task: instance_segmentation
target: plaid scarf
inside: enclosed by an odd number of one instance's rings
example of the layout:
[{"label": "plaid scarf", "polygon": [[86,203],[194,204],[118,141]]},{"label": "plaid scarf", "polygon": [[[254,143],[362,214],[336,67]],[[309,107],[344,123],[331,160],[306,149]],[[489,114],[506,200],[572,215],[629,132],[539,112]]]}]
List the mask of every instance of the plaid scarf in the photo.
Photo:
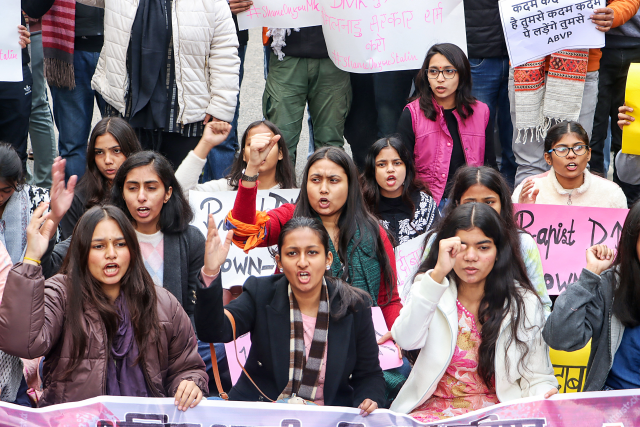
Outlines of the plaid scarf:
[{"label": "plaid scarf", "polygon": [[304,334],[302,315],[289,283],[288,290],[290,305],[290,351],[289,382],[278,398],[278,400],[296,395],[307,400],[314,401],[317,389],[317,384],[327,346],[329,321],[329,303],[328,290],[325,280],[323,279],[320,301],[312,344],[307,359],[305,355]]},{"label": "plaid scarf", "polygon": [[332,276],[340,278],[355,287],[365,291],[372,297],[373,305],[377,307],[377,302],[379,293],[381,272],[374,245],[373,236],[369,236],[361,241],[354,251],[354,241],[360,240],[360,229],[358,228],[353,238],[349,243],[347,247],[347,253],[349,257],[348,268],[348,275],[344,275],[344,266],[331,240],[329,240],[329,246],[333,256],[333,261],[331,267]]},{"label": "plaid scarf", "polygon": [[528,130],[532,130],[532,136],[542,140],[554,121],[577,121],[579,117],[587,72],[588,58],[588,49],[576,49],[574,50],[563,50],[550,55],[549,68],[545,85],[545,58],[535,60],[514,68],[515,103],[516,117],[515,126],[517,130],[516,142],[526,142]]},{"label": "plaid scarf", "polygon": [[76,0],[56,0],[51,8],[42,18],[42,37],[44,60],[44,74],[47,82],[51,85],[72,90],[75,88],[74,66],[73,54],[74,56],[75,30],[75,14]]}]

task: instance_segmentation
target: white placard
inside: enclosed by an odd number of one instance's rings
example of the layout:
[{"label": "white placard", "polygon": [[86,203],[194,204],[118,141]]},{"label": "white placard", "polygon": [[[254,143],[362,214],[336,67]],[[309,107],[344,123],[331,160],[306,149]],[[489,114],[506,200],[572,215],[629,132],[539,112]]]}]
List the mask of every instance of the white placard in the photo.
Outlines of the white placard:
[{"label": "white placard", "polygon": [[366,73],[417,69],[421,67],[428,50],[433,44],[446,42],[455,44],[466,52],[466,33],[463,0],[319,0],[323,21],[323,30],[329,55],[338,68],[353,73]]},{"label": "white placard", "polygon": [[425,235],[421,235],[410,240],[400,245],[395,248],[396,262],[396,267],[398,278],[398,291],[401,299],[404,305],[409,293],[413,279],[420,265],[425,241]]},{"label": "white placard", "polygon": [[417,69],[421,67],[428,50],[433,44],[447,42],[456,44],[466,53],[466,33],[463,0],[258,0],[254,0],[254,5],[250,10],[237,15],[240,28],[266,27],[295,28],[322,25],[329,56],[339,69],[354,73],[367,73]]},{"label": "white placard", "polygon": [[259,27],[284,28],[300,28],[320,25],[322,22],[318,1],[314,0],[252,0],[253,4],[251,8],[245,12],[237,14],[238,24],[240,30]]},{"label": "white placard", "polygon": [[[256,248],[246,254],[238,247],[232,244],[227,260],[222,266],[222,283],[224,288],[229,288],[237,285],[242,286],[247,278],[251,276],[268,276],[274,274],[277,265],[269,252],[268,248]],[[190,224],[196,226],[206,237],[209,212],[213,214],[221,237],[226,237],[225,219],[227,215],[233,208],[237,192],[232,191],[220,192],[211,192],[189,191],[189,201],[194,213],[194,221]],[[267,211],[286,203],[295,203],[300,190],[296,189],[289,190],[273,189],[272,190],[259,190],[256,201],[256,209],[260,211]]]},{"label": "white placard", "polygon": [[500,0],[499,5],[503,29],[512,67],[519,66],[529,61],[541,58],[564,49],[577,48],[598,48],[605,45],[605,34],[597,29],[595,25],[590,18],[596,8],[606,7],[605,0]]},{"label": "white placard", "polygon": [[22,49],[19,43],[19,38],[18,27],[21,23],[21,11],[20,0],[2,0],[2,11],[0,14],[0,81],[14,82],[23,80],[22,69]]}]

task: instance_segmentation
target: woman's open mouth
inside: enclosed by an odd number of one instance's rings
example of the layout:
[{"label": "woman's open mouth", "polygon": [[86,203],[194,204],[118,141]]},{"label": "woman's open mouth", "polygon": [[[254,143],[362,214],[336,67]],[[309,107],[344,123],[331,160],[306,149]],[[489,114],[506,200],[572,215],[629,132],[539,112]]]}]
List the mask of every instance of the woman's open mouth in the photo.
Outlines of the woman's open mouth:
[{"label": "woman's open mouth", "polygon": [[573,171],[577,170],[578,166],[577,164],[572,162],[573,163],[569,163],[566,167],[569,171]]},{"label": "woman's open mouth", "polygon": [[150,214],[150,208],[146,207],[140,207],[136,209],[138,216],[141,218],[145,218],[149,216]]},{"label": "woman's open mouth", "polygon": [[307,271],[299,271],[297,274],[298,280],[301,282],[299,283],[305,284],[309,283],[311,278],[310,273]]},{"label": "woman's open mouth", "polygon": [[394,175],[390,175],[387,179],[387,181],[386,182],[388,186],[393,187],[396,183],[396,177]]},{"label": "woman's open mouth", "polygon": [[321,209],[325,209],[329,208],[330,204],[330,203],[329,199],[325,198],[321,198],[318,203]]},{"label": "woman's open mouth", "polygon": [[104,272],[107,277],[112,277],[117,275],[119,271],[119,265],[115,263],[109,263],[103,268]]}]

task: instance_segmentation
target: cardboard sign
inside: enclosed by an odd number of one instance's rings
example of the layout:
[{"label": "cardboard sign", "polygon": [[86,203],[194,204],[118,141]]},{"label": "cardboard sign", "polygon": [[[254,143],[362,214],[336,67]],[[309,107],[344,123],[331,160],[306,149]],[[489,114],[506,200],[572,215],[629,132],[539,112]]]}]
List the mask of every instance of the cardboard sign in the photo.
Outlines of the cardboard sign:
[{"label": "cardboard sign", "polygon": [[18,27],[21,23],[21,11],[20,0],[2,0],[2,11],[0,14],[0,82],[17,82],[23,80],[22,67],[22,49],[19,43],[19,38]]},{"label": "cardboard sign", "polygon": [[253,4],[251,8],[244,12],[237,14],[238,24],[240,30],[258,27],[281,28],[299,28],[320,25],[322,23],[319,11],[319,3],[315,0],[253,0]]},{"label": "cardboard sign", "polygon": [[527,232],[532,235],[538,246],[541,258],[546,286],[549,294],[554,295],[560,294],[569,284],[576,282],[579,278],[582,270],[586,265],[586,250],[596,244],[605,244],[613,249],[617,249],[624,221],[628,213],[627,209],[615,209],[554,205],[528,204],[515,204],[515,216],[517,224]]},{"label": "cardboard sign", "polygon": [[597,29],[590,17],[597,8],[606,7],[606,0],[500,0],[499,5],[501,18],[506,42],[512,67],[520,66],[529,61],[542,58],[549,54],[570,48],[594,48],[603,47],[605,43],[605,34]]},{"label": "cardboard sign", "polygon": [[631,107],[635,111],[626,113],[636,119],[628,125],[623,127],[622,142],[622,153],[636,155],[640,155],[640,122],[636,113],[640,112],[640,63],[632,63],[629,68],[626,85],[625,94],[625,105]]},{"label": "cardboard sign", "polygon": [[[233,341],[229,343],[225,343],[225,350],[230,371],[231,381],[235,385],[242,372],[242,368],[238,362],[238,358],[244,367],[246,363],[251,345],[251,341],[250,332],[241,336],[236,339],[236,346],[235,347]],[[236,351],[236,347],[237,345],[237,354]]]},{"label": "cardboard sign", "polygon": [[[249,276],[268,276],[276,272],[276,264],[270,253],[268,248],[255,248],[246,255],[238,246],[232,245],[226,261],[221,267],[223,287],[228,289],[233,286],[242,286]],[[212,212],[222,238],[226,237],[225,217],[233,208],[237,192],[230,191],[226,192],[210,192],[189,191],[189,201],[194,213],[194,219],[191,224],[195,226],[206,236],[207,232],[208,215]],[[295,203],[299,193],[298,189],[287,190],[274,189],[270,190],[259,190],[256,200],[256,209],[260,211],[267,211],[278,207],[286,203]]]}]

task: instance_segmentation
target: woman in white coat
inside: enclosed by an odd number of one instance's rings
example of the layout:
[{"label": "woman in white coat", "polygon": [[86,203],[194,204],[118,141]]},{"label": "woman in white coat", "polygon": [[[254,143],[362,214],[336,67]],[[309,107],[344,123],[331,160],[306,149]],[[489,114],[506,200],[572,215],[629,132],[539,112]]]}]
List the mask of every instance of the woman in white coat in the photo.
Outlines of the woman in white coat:
[{"label": "woman in white coat", "polygon": [[234,116],[239,88],[238,79],[240,60],[237,53],[238,43],[235,26],[226,0],[78,0],[82,4],[105,8],[104,31],[104,43],[92,82],[92,88],[100,94],[107,104],[103,116],[123,116],[136,131],[143,148],[159,151],[172,162],[175,169],[197,144],[207,123],[211,121],[231,122]]},{"label": "woman in white coat", "polygon": [[481,203],[459,205],[440,224],[431,252],[420,268],[410,292],[410,296],[391,330],[395,342],[404,350],[420,350],[411,374],[392,405],[391,410],[408,414],[421,421],[432,421],[459,415],[498,403],[531,396],[548,397],[556,393],[558,384],[548,354],[548,348],[541,335],[545,317],[541,302],[530,282],[520,255],[512,249],[518,237],[506,227],[498,214],[490,207]]}]

